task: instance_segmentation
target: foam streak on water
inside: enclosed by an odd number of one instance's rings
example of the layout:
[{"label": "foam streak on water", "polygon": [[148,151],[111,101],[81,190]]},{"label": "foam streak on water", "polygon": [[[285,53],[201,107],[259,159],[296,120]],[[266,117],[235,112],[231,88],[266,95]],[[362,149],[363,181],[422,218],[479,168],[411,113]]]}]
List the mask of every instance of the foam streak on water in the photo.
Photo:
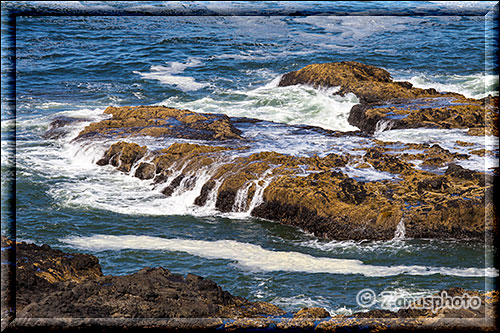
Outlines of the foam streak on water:
[{"label": "foam streak on water", "polygon": [[209,84],[197,82],[194,77],[178,75],[183,73],[186,68],[200,66],[202,62],[198,59],[190,58],[186,63],[174,62],[167,63],[167,66],[159,65],[152,65],[150,68],[150,72],[145,72],[133,71],[134,74],[137,74],[146,79],[157,80],[163,84],[177,87],[183,91],[188,91],[197,90],[207,86]]},{"label": "foam streak on water", "polygon": [[147,236],[128,235],[124,236],[102,235],[95,235],[88,237],[71,237],[60,240],[77,248],[95,251],[132,249],[141,250],[156,250],[186,252],[192,255],[210,259],[222,259],[234,261],[243,268],[260,271],[279,271],[338,274],[360,274],[366,276],[376,277],[400,275],[431,275],[436,274],[466,277],[498,276],[497,270],[490,268],[486,269],[476,268],[459,268],[420,266],[416,265],[408,266],[404,265],[388,266],[368,265],[359,260],[318,257],[297,252],[273,251],[262,248],[261,246],[229,240],[210,241],[182,239],[170,239]]}]

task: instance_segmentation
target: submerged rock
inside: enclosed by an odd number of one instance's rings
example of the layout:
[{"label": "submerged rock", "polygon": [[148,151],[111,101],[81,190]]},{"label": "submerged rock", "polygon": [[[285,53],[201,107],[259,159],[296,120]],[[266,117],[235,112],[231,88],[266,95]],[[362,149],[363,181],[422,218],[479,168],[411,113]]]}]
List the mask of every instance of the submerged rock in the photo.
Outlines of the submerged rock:
[{"label": "submerged rock", "polygon": [[75,123],[85,122],[83,121],[90,121],[87,119],[78,118],[63,116],[59,116],[54,118],[50,124],[49,128],[42,136],[43,138],[48,139],[57,139],[66,135],[69,134],[69,129],[68,131],[67,126]]}]

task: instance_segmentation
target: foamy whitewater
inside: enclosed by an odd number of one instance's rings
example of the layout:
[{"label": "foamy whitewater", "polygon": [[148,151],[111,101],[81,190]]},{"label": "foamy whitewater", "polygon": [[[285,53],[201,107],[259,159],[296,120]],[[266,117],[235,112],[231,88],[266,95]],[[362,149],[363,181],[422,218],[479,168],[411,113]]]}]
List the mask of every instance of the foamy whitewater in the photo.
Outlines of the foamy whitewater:
[{"label": "foamy whitewater", "polygon": [[[202,208],[193,204],[204,184],[217,169],[235,157],[266,151],[298,156],[349,154],[355,157],[347,166],[336,169],[360,181],[399,181],[399,176],[371,168],[357,168],[365,151],[376,140],[392,142],[387,153],[397,154],[405,143],[437,144],[453,152],[469,154],[471,158],[458,161],[464,168],[491,173],[498,164],[499,137],[469,136],[466,129],[420,129],[392,130],[389,123],[381,124],[373,137],[325,135],[310,126],[336,131],[357,131],[348,121],[349,112],[360,100],[354,94],[335,95],[339,88],[317,89],[307,85],[278,87],[282,75],[310,64],[351,60],[384,68],[397,80],[408,81],[417,87],[456,92],[475,99],[498,94],[497,59],[490,51],[498,47],[492,36],[493,24],[485,16],[491,3],[485,2],[463,6],[426,2],[367,2],[239,3],[231,7],[224,3],[133,2],[7,2],[5,8],[54,8],[60,13],[78,11],[119,11],[150,14],[179,13],[172,16],[19,16],[16,21],[15,110],[8,80],[2,75],[2,232],[8,231],[10,178],[15,176],[16,234],[18,239],[69,251],[89,253],[98,256],[105,274],[128,274],[143,268],[161,266],[180,274],[193,273],[213,280],[225,290],[254,301],[268,301],[292,312],[306,306],[322,306],[332,314],[360,312],[355,295],[365,287],[388,297],[429,295],[444,288],[459,287],[472,290],[488,290],[498,273],[491,260],[493,247],[466,240],[408,239],[403,217],[391,241],[341,241],[320,239],[297,228],[251,217],[250,212],[262,202],[265,188],[272,180],[272,169],[240,188],[231,213],[220,213],[214,205],[218,182]],[[194,188],[183,182],[169,198],[160,193],[183,169],[177,165],[167,183],[159,184],[133,177],[135,169],[126,175],[110,166],[95,165],[115,139],[74,140],[86,125],[110,117],[102,112],[110,105],[164,105],[192,111],[262,119],[256,124],[237,122],[248,149],[225,155],[214,164],[193,172]],[[123,138],[147,146],[150,152],[180,142],[223,145],[227,143],[165,138]],[[44,137],[52,121],[61,116],[80,119],[61,129],[67,132],[57,138]],[[246,10],[253,14],[263,10],[284,15],[240,16]],[[9,45],[8,30],[2,30],[2,47]],[[491,152],[483,157],[469,153],[484,148]],[[306,176],[313,173],[303,166],[296,176]],[[331,15],[307,15],[311,8]],[[432,9],[433,16],[411,14]],[[417,157],[409,162],[423,168]],[[256,192],[249,198],[251,185],[256,185]],[[440,174],[446,169],[425,169]],[[305,10],[305,16],[288,15]],[[419,150],[405,150],[409,154],[420,154]],[[208,15],[193,17],[193,11]]]}]

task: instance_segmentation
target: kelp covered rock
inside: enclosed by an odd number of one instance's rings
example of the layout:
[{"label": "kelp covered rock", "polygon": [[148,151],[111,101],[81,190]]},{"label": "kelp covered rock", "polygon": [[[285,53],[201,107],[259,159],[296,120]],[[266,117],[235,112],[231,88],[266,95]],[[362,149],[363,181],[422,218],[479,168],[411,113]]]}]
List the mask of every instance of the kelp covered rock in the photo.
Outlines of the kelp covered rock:
[{"label": "kelp covered rock", "polygon": [[498,135],[498,130],[496,123],[498,116],[498,106],[494,106],[498,97],[494,98],[477,100],[460,96],[445,97],[441,96],[398,100],[394,99],[375,103],[354,105],[349,116],[349,123],[368,133],[390,129],[419,128],[423,127],[447,129],[456,128],[469,129],[469,135]]},{"label": "kelp covered rock", "polygon": [[351,61],[344,61],[343,62],[316,64],[309,65],[297,71],[291,72],[283,75],[278,86],[286,86],[300,84],[305,84],[312,85],[316,87],[339,87],[338,94],[343,95],[349,93],[353,93],[360,98],[362,103],[369,103],[398,98],[407,98],[426,97],[439,94],[435,89],[421,89],[412,87],[412,83],[393,81],[389,72],[384,69]]},{"label": "kelp covered rock", "polygon": [[[492,189],[493,178],[483,173],[468,170],[452,162],[466,157],[452,153],[438,146],[407,144],[411,148],[419,147],[423,149],[422,156],[415,155],[431,165],[449,165],[443,175],[415,168],[414,164],[404,161],[411,159],[402,147],[399,155],[390,154],[381,142],[379,147],[368,148],[360,161],[359,156],[330,154],[323,157],[302,157],[266,152],[238,156],[237,152],[245,147],[236,150],[226,147],[176,143],[165,149],[150,153],[151,174],[147,177],[158,185],[168,183],[161,192],[169,197],[176,191],[191,191],[200,179],[206,179],[194,204],[203,206],[211,199],[219,211],[228,212],[249,211],[252,215],[299,227],[320,237],[331,239],[389,239],[393,237],[398,224],[404,219],[407,236],[413,238],[469,238],[484,239],[484,232],[492,233],[492,226],[484,223],[485,214],[492,214],[493,205],[485,200],[485,193]],[[347,165],[354,162],[393,175],[393,180],[373,181],[360,181],[341,171]],[[141,151],[141,147],[133,143],[119,142],[110,147],[104,156],[116,162],[116,166],[128,165],[130,156],[121,154],[121,150]]]}]

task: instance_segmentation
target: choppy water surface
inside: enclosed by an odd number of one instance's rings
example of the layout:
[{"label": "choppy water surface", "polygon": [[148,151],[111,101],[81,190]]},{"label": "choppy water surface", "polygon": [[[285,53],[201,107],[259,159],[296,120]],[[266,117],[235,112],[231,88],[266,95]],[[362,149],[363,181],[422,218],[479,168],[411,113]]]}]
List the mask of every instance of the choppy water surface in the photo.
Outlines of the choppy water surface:
[{"label": "choppy water surface", "polygon": [[[338,2],[336,9],[354,13],[385,10],[388,15],[302,16],[21,16],[16,20],[16,121],[6,93],[2,92],[2,184],[4,193],[14,149],[7,133],[16,128],[16,202],[17,238],[68,250],[96,254],[106,274],[127,274],[146,266],[162,266],[178,273],[194,273],[212,279],[231,293],[254,300],[266,300],[291,311],[304,306],[323,306],[332,314],[359,310],[355,296],[364,287],[404,295],[425,295],[443,288],[459,286],[468,289],[483,289],[497,273],[487,259],[492,250],[474,242],[396,239],[388,242],[344,242],[320,240],[297,229],[249,217],[248,208],[229,214],[218,213],[213,206],[197,207],[192,204],[200,189],[165,197],[151,183],[95,164],[111,141],[72,142],[84,125],[103,118],[102,111],[109,105],[165,105],[201,112],[222,113],[235,117],[250,117],[266,120],[256,124],[238,124],[252,144],[247,153],[270,150],[288,154],[304,155],[338,153],[357,154],[352,150],[372,144],[369,137],[326,137],[306,127],[281,125],[311,125],[333,130],[357,130],[346,121],[350,108],[360,101],[352,94],[341,97],[332,94],[335,89],[315,89],[307,86],[277,87],[281,75],[311,63],[351,60],[386,68],[396,80],[407,80],[419,87],[458,92],[477,99],[498,91],[498,74],[491,70],[496,60],[487,50],[498,46],[488,39],[491,27],[483,15],[492,3],[470,4],[452,8],[461,14],[468,9],[473,15],[438,16],[390,15],[394,11],[419,10],[446,11],[450,3],[412,2],[402,5]],[[415,129],[377,132],[377,140],[437,144],[454,152],[484,148],[498,151],[498,137],[470,137],[462,130]],[[68,12],[89,8],[111,10],[160,10],[158,3],[110,4],[29,4],[13,4],[9,6],[52,6]],[[56,140],[41,137],[54,117],[63,115],[86,119],[71,126],[71,134]],[[342,171],[366,181],[391,178],[390,174],[347,167]],[[495,157],[476,158],[462,162],[464,167],[484,171],[499,164]],[[143,143],[154,149],[178,141],[143,138]],[[274,10],[279,4],[263,4],[250,10]],[[457,139],[472,144],[465,148],[456,144]],[[7,195],[2,194],[2,208],[7,205]],[[304,10],[315,4],[300,4]],[[211,10],[225,10],[212,4]]]}]

